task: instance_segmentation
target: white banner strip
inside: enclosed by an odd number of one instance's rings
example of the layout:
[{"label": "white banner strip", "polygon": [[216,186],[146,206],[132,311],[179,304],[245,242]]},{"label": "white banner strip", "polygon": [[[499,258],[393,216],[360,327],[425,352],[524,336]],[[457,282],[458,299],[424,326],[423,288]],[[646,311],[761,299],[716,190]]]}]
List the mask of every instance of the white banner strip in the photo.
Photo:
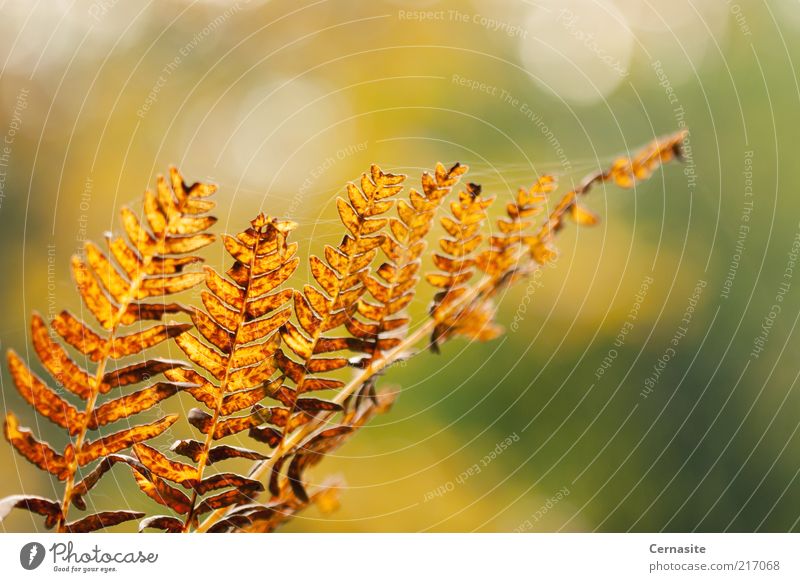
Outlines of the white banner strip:
[{"label": "white banner strip", "polygon": [[799,557],[800,539],[797,534],[271,534],[257,535],[85,534],[81,535],[33,534],[0,534],[0,568],[4,580],[91,580],[183,582],[196,575],[198,581],[261,580],[347,582],[366,580],[397,580],[410,581],[447,580],[493,582],[501,580],[596,580],[633,581],[707,580],[800,581]]}]

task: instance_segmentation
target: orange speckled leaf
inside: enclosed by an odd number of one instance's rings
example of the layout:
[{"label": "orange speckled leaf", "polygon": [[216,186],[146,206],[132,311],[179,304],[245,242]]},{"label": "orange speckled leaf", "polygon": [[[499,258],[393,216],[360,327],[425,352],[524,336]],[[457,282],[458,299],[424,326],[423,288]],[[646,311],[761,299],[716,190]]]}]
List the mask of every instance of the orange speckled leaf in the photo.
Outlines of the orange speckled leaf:
[{"label": "orange speckled leaf", "polygon": [[282,284],[286,282],[296,270],[299,264],[299,259],[294,258],[288,261],[280,267],[269,273],[257,277],[251,280],[249,289],[250,297],[254,299],[272,291]]},{"label": "orange speckled leaf", "polygon": [[141,521],[139,525],[139,532],[141,532],[148,528],[157,529],[170,533],[179,533],[183,531],[184,523],[178,518],[171,516],[158,515],[149,517]]},{"label": "orange speckled leaf", "polygon": [[236,489],[232,489],[222,493],[206,498],[203,502],[198,505],[195,510],[195,515],[202,515],[212,510],[239,504],[253,502],[258,492],[246,489],[240,490]]},{"label": "orange speckled leaf", "polygon": [[117,303],[123,302],[130,291],[130,282],[120,274],[98,247],[93,242],[87,242],[84,247],[86,252],[86,260],[91,267],[95,275],[105,289]]},{"label": "orange speckled leaf", "polygon": [[103,387],[101,387],[101,392],[107,392],[113,388],[125,386],[145,381],[153,376],[184,365],[182,361],[155,358],[121,367],[105,373],[103,379]]},{"label": "orange speckled leaf", "polygon": [[338,279],[335,272],[319,258],[315,256],[311,256],[309,260],[312,274],[319,285],[330,295],[334,295],[337,293],[339,284]]},{"label": "orange speckled leaf", "polygon": [[206,233],[202,233],[188,236],[176,236],[168,238],[164,244],[164,254],[183,254],[197,251],[210,244],[214,241],[214,235]]},{"label": "orange speckled leaf", "polygon": [[171,275],[148,277],[142,280],[138,289],[137,295],[136,299],[144,299],[150,297],[160,297],[165,295],[178,293],[192,288],[204,280],[206,276],[201,272],[188,272]]},{"label": "orange speckled leaf", "polygon": [[227,416],[239,412],[258,403],[271,393],[268,385],[263,384],[254,388],[233,392],[224,396],[222,404],[220,408],[220,415]]},{"label": "orange speckled leaf", "polygon": [[[235,458],[239,458],[253,460],[263,460],[268,457],[259,452],[244,448],[228,445],[217,445],[210,448],[207,455],[207,464],[212,464],[224,460]],[[199,441],[190,439],[176,441],[171,447],[172,451],[192,459],[194,462],[198,462],[204,449],[204,444]]]},{"label": "orange speckled leaf", "polygon": [[40,360],[55,381],[74,394],[85,400],[91,395],[93,378],[73,361],[62,347],[51,338],[45,322],[38,313],[34,313],[31,320],[32,334],[32,343]]},{"label": "orange speckled leaf", "polygon": [[157,248],[156,240],[142,227],[134,212],[124,206],[120,211],[121,223],[129,240],[133,245],[140,255],[152,255],[156,254]]},{"label": "orange speckled leaf", "polygon": [[111,469],[116,463],[123,463],[132,466],[141,466],[135,458],[126,455],[110,454],[102,459],[93,470],[84,476],[72,489],[71,502],[77,507],[82,510],[86,510],[86,506],[83,496],[87,494],[99,481],[103,475]]},{"label": "orange speckled leaf", "polygon": [[230,331],[236,328],[239,315],[238,312],[225,305],[225,303],[213,294],[204,290],[201,294],[201,299],[207,311],[208,315],[218,322],[222,327]]},{"label": "orange speckled leaf", "polygon": [[187,417],[188,421],[206,435],[213,431],[212,438],[218,440],[243,431],[256,426],[264,422],[265,415],[264,411],[258,410],[242,417],[230,417],[218,420],[214,424],[211,416],[199,409],[191,409]]},{"label": "orange speckled leaf", "polygon": [[179,335],[191,328],[191,324],[169,324],[165,325],[156,325],[142,331],[123,336],[114,337],[109,340],[110,346],[108,352],[108,357],[116,359],[135,354],[155,346],[168,339]]},{"label": "orange speckled leaf", "polygon": [[96,440],[85,443],[77,454],[78,464],[84,465],[100,457],[121,451],[137,443],[146,441],[162,433],[178,420],[178,415],[169,415],[159,420],[119,431]]},{"label": "orange speckled leaf", "polygon": [[191,501],[184,493],[170,485],[156,475],[152,474],[148,476],[136,468],[132,466],[132,472],[139,488],[149,497],[155,501],[170,508],[178,514],[187,514],[191,509]]},{"label": "orange speckled leaf", "polygon": [[197,470],[192,466],[169,459],[157,450],[143,443],[138,443],[133,446],[134,453],[145,467],[156,475],[163,478],[180,484],[188,488],[193,487],[197,481]]},{"label": "orange speckled leaf", "polygon": [[54,450],[48,443],[37,440],[29,429],[19,427],[19,421],[13,413],[8,412],[4,424],[4,434],[6,438],[23,457],[41,469],[54,475],[60,480],[64,480],[68,474],[69,464],[68,459]]},{"label": "orange speckled leaf", "polygon": [[570,213],[571,217],[578,225],[587,226],[592,226],[597,224],[600,218],[594,213],[582,206],[576,203],[571,206]]},{"label": "orange speckled leaf", "polygon": [[202,481],[198,483],[195,489],[201,495],[213,490],[229,487],[233,487],[239,489],[247,489],[254,492],[264,490],[264,486],[261,482],[239,475],[231,473],[219,473],[203,479]]},{"label": "orange speckled leaf", "polygon": [[349,231],[354,235],[358,235],[360,230],[361,222],[357,213],[343,198],[337,198],[336,202],[337,204],[337,209],[342,222]]},{"label": "orange speckled leaf", "polygon": [[121,510],[119,511],[103,511],[66,524],[64,529],[71,533],[83,533],[95,531],[123,523],[127,521],[138,519],[146,515],[142,512],[128,511]]},{"label": "orange speckled leaf", "polygon": [[227,368],[228,358],[203,343],[189,332],[177,336],[176,342],[184,352],[188,358],[209,372],[218,380],[220,380],[225,377]]},{"label": "orange speckled leaf", "polygon": [[111,329],[114,323],[114,319],[116,308],[111,302],[102,289],[95,276],[78,256],[73,256],[72,261],[72,270],[76,285],[83,299],[84,303],[89,310],[96,318],[103,328],[107,329]]},{"label": "orange speckled leaf", "polygon": [[206,277],[206,284],[211,292],[218,298],[237,310],[241,309],[244,302],[245,292],[240,286],[230,282],[221,276],[213,269],[209,267],[205,267]]},{"label": "orange speckled leaf", "polygon": [[179,384],[166,382],[159,382],[146,388],[117,398],[106,402],[95,409],[91,415],[87,424],[88,428],[94,429],[149,409],[166,398],[173,395],[179,390],[188,386]]},{"label": "orange speckled leaf", "polygon": [[56,523],[61,515],[61,508],[59,503],[53,500],[38,496],[22,495],[13,495],[0,500],[0,521],[1,523],[13,508],[25,509],[43,516],[46,518],[45,524],[47,529],[51,529]]},{"label": "orange speckled leaf", "polygon": [[43,416],[65,429],[72,435],[77,434],[83,422],[83,413],[79,412],[75,407],[60,397],[41,381],[38,377],[33,374],[13,350],[9,350],[7,354],[9,371],[20,394],[30,404]]},{"label": "orange speckled leaf", "polygon": [[88,356],[91,360],[96,361],[102,357],[101,351],[105,344],[104,340],[84,323],[76,318],[67,311],[63,311],[52,321],[52,326],[61,337],[70,345],[83,354]]},{"label": "orange speckled leaf", "polygon": [[198,308],[192,312],[192,320],[196,328],[203,336],[208,341],[225,354],[229,354],[232,348],[234,339],[234,333],[226,329],[218,322],[208,314]]}]

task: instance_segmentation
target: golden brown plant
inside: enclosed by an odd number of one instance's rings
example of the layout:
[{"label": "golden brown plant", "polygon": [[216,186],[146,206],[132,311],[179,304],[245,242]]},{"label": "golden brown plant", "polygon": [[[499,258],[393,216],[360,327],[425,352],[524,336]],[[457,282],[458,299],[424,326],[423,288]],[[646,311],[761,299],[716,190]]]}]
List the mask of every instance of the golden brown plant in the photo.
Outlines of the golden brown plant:
[{"label": "golden brown plant", "polygon": [[[661,164],[680,156],[684,132],[651,143],[636,156],[615,160],[608,171],[592,174],[551,206],[547,196],[557,187],[553,176],[542,176],[529,188],[520,190],[491,234],[486,234],[493,198],[484,197],[480,186],[469,182],[449,204],[450,214],[439,221],[444,233],[432,258],[437,271],[424,275],[435,291],[427,316],[413,323],[406,309],[420,290],[421,261],[436,214],[468,167],[437,165],[433,173],[422,175],[421,189],[400,197],[405,177],[386,173],[375,165],[357,184],[347,184],[347,198],[337,199],[337,208],[346,232],[339,246],[325,245],[323,257],[311,256],[308,264],[315,283],[296,290],[290,282],[298,266],[297,245],[288,241],[295,224],[260,214],[243,233],[223,239],[233,262],[225,277],[206,267],[202,306],[191,309],[194,332],[181,325],[169,333],[197,368],[163,364],[168,385],[187,391],[208,410],[192,409],[187,419],[204,437],[176,441],[170,449],[193,463],[179,461],[137,438],[106,454],[94,473],[100,474],[120,460],[130,466],[142,491],[175,513],[146,518],[139,526],[174,532],[272,531],[314,501],[323,509],[335,508],[335,482],[310,489],[305,482],[305,471],[347,440],[374,415],[388,410],[394,395],[376,391],[377,378],[392,364],[411,355],[421,345],[438,352],[440,344],[455,336],[487,341],[502,332],[494,320],[497,293],[554,258],[553,238],[569,218],[582,225],[596,224],[598,218],[578,201],[596,185],[608,181],[627,189],[648,176]],[[255,461],[248,475],[224,472],[207,475],[210,464],[230,459]],[[47,515],[54,524],[63,513],[49,511],[46,500],[8,501]],[[255,442],[250,449],[215,442],[246,430]],[[132,444],[136,458],[112,454]],[[52,465],[46,457],[27,457],[43,467]],[[76,496],[68,484],[64,507]],[[533,219],[550,209],[538,228]],[[395,206],[397,217],[386,215]],[[185,487],[185,493],[168,482]]]},{"label": "golden brown plant", "polygon": [[[63,345],[52,338],[42,317],[35,312],[32,319],[32,342],[40,361],[58,388],[53,388],[33,373],[14,351],[8,351],[8,367],[19,393],[38,413],[66,430],[71,438],[61,452],[36,438],[30,430],[21,427],[13,412],[6,413],[5,436],[23,457],[65,483],[61,500],[22,495],[9,497],[0,502],[0,518],[14,507],[24,508],[44,516],[46,527],[69,532],[91,531],[141,517],[143,513],[126,510],[104,511],[68,522],[70,505],[86,510],[85,495],[114,463],[133,461],[118,452],[161,434],[179,418],[173,413],[150,423],[132,426],[89,440],[88,433],[147,410],[187,386],[172,381],[149,381],[152,377],[172,369],[181,362],[143,357],[143,351],[185,331],[191,324],[165,323],[147,326],[144,320],[163,320],[165,316],[187,311],[183,305],[165,302],[165,296],[187,290],[203,280],[204,273],[185,268],[200,260],[194,253],[214,241],[214,236],[205,232],[216,220],[206,214],[215,204],[206,198],[216,189],[205,184],[186,185],[177,170],[171,169],[169,183],[159,176],[156,192],[145,192],[144,211],[149,229],[142,225],[134,212],[127,208],[121,210],[121,223],[128,239],[108,235],[107,247],[116,264],[94,243],[85,243],[85,258],[72,257],[72,272],[84,304],[100,325],[99,332],[65,309],[52,322],[52,327],[64,342],[95,365],[91,371],[82,367]],[[83,403],[77,407],[59,394],[63,388]],[[148,385],[132,393],[127,389],[138,384]]]}]

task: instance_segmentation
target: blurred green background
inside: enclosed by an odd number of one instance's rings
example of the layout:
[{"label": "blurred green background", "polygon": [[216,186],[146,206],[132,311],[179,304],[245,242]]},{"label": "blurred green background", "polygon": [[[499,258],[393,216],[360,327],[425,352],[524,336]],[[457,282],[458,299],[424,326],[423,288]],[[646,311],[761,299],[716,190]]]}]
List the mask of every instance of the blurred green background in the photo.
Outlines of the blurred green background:
[{"label": "blurred green background", "polygon": [[[174,163],[188,178],[219,183],[219,231],[238,232],[258,210],[298,220],[302,254],[319,253],[324,243],[339,241],[334,197],[373,162],[410,175],[410,185],[437,161],[469,163],[472,178],[503,201],[544,172],[556,173],[564,187],[659,135],[689,126],[686,164],[669,166],[634,190],[598,189],[587,202],[603,219],[594,229],[567,228],[559,238],[560,259],[529,284],[523,283],[504,294],[499,320],[514,325],[502,339],[481,345],[455,340],[438,356],[423,354],[389,371],[383,384],[403,388],[396,405],[314,471],[314,477],[342,474],[341,508],[329,517],[312,510],[291,522],[288,531],[797,531],[800,514],[800,401],[797,324],[800,308],[793,244],[800,231],[798,156],[800,9],[796,0],[681,0],[653,3],[636,0],[527,1],[329,0],[117,2],[113,0],[40,2],[10,0],[0,5],[0,235],[4,284],[0,288],[1,345],[30,357],[28,318],[32,309],[51,315],[65,307],[81,309],[67,267],[83,238],[100,240],[123,204],[137,205],[139,194]],[[50,495],[60,487],[2,444],[0,496],[21,492]],[[125,470],[117,468],[92,497],[96,508],[156,507],[142,496]],[[33,415],[2,370],[3,405],[46,440],[63,446],[62,432]],[[41,531],[41,519],[16,510],[1,526],[4,531]],[[164,411],[195,405],[183,397],[164,403]],[[431,295],[426,290],[412,306],[421,315]],[[189,427],[177,424],[165,440],[188,435]],[[221,267],[222,251],[215,246],[207,260]]]}]

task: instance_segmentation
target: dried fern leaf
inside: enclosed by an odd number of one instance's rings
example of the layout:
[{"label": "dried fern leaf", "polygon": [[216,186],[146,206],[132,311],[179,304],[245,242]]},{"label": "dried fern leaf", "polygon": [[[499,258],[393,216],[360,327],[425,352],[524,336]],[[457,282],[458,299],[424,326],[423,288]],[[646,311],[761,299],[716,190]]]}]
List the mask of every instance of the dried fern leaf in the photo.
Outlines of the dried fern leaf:
[{"label": "dried fern leaf", "polygon": [[[190,459],[194,464],[175,461],[148,445],[138,444],[133,449],[146,471],[133,470],[138,484],[147,495],[185,516],[181,523],[181,531],[188,531],[202,513],[248,500],[247,494],[263,490],[263,485],[244,476],[226,473],[203,477],[208,465],[231,458],[265,459],[265,455],[242,448],[213,444],[218,440],[267,423],[282,427],[288,420],[288,410],[282,406],[264,407],[259,402],[274,394],[277,385],[267,382],[276,370],[274,356],[280,345],[280,329],[291,317],[290,294],[280,288],[297,269],[296,244],[287,242],[287,238],[296,225],[287,221],[279,221],[260,214],[251,223],[249,228],[235,236],[224,236],[224,246],[235,262],[224,276],[207,267],[205,276],[208,291],[203,293],[202,300],[206,310],[196,308],[191,311],[196,333],[186,331],[176,337],[176,342],[190,360],[208,376],[187,368],[171,368],[164,373],[172,383],[186,386],[186,391],[211,412],[196,408],[188,413],[188,421],[206,437],[202,441],[182,440],[173,444],[172,451]],[[171,481],[191,489],[191,497],[187,498],[165,482]],[[227,490],[204,498],[207,493],[219,489]],[[158,522],[172,529],[173,521]],[[140,527],[152,527],[155,523],[148,521]]]},{"label": "dried fern leaf", "polygon": [[71,501],[78,509],[85,510],[86,506],[83,496],[96,485],[100,478],[116,464],[122,462],[122,463],[143,468],[137,460],[132,457],[126,455],[108,454],[96,465],[94,469],[81,479],[73,488],[73,492]]},{"label": "dried fern leaf", "polygon": [[379,248],[388,238],[382,232],[389,222],[386,218],[377,218],[390,210],[394,203],[392,197],[401,191],[405,176],[384,173],[376,166],[372,166],[370,174],[363,174],[359,187],[352,183],[347,186],[348,199],[338,198],[337,205],[340,217],[348,231],[339,247],[327,245],[324,250],[325,259],[313,255],[310,259],[311,272],[319,288],[307,284],[302,293],[295,292],[294,305],[298,326],[288,323],[282,332],[283,340],[300,361],[293,367],[291,357],[284,357],[279,364],[288,377],[294,381],[297,394],[320,388],[308,377],[308,373],[323,373],[347,366],[347,360],[343,358],[317,358],[320,354],[356,346],[343,338],[330,338],[322,334],[350,322],[362,296],[366,291],[364,283]]},{"label": "dried fern leaf", "polygon": [[640,150],[637,154],[630,158],[624,157],[617,158],[612,164],[610,170],[602,174],[600,181],[613,181],[621,188],[632,188],[637,181],[646,180],[661,165],[675,159],[682,160],[682,146],[689,132],[685,130],[655,140]]},{"label": "dried fern leaf", "polygon": [[[357,331],[356,314],[362,297],[366,292],[365,281],[380,248],[388,238],[383,233],[390,221],[383,217],[395,204],[393,197],[401,191],[405,176],[386,173],[373,164],[369,174],[363,174],[359,185],[347,184],[347,199],[337,199],[338,214],[347,232],[338,246],[325,245],[323,258],[311,255],[309,262],[311,273],[318,286],[306,285],[302,292],[294,291],[294,321],[281,321],[281,339],[285,348],[276,350],[274,362],[283,374],[270,387],[271,395],[288,409],[288,415],[279,407],[256,411],[253,418],[264,417],[267,423],[250,427],[249,436],[275,447],[296,428],[310,421],[318,414],[341,410],[341,404],[302,395],[312,391],[335,390],[344,385],[342,381],[324,375],[349,366],[347,357],[324,355],[345,350],[368,352],[375,347],[357,337],[332,337],[325,334],[344,325],[351,334]],[[246,258],[247,254],[233,245],[228,245],[228,251]],[[203,430],[210,430],[210,419],[196,419]]]},{"label": "dried fern leaf", "polygon": [[79,520],[65,524],[64,531],[71,533],[85,533],[95,531],[123,523],[129,521],[139,519],[145,515],[144,513],[124,510],[118,511],[105,511],[90,515]]},{"label": "dried fern leaf", "polygon": [[301,501],[295,497],[289,497],[283,500],[264,503],[248,503],[230,509],[225,518],[216,523],[206,531],[210,533],[266,533],[273,532],[299,512],[312,504],[317,505],[323,513],[329,513],[338,507],[338,493],[342,486],[342,480],[336,477],[327,479],[308,494],[308,501]]},{"label": "dried fern leaf", "polygon": [[77,463],[82,466],[100,458],[126,449],[137,443],[144,442],[161,434],[165,431],[177,420],[178,415],[169,415],[151,423],[143,424],[109,434],[93,441],[86,441],[84,445],[77,450],[76,457]]},{"label": "dried fern leaf", "polygon": [[[297,323],[285,322],[280,333],[287,350],[279,350],[276,360],[277,365],[294,386],[286,385],[275,391],[290,408],[290,418],[285,424],[283,434],[288,435],[294,427],[311,419],[317,412],[341,408],[316,399],[300,397],[305,393],[321,390],[334,390],[343,386],[343,382],[323,375],[350,365],[348,359],[342,356],[329,357],[322,354],[345,350],[370,351],[369,343],[355,341],[359,336],[360,325],[355,317],[367,288],[365,284],[380,247],[386,244],[387,236],[383,233],[390,221],[383,217],[394,205],[394,198],[402,189],[405,176],[383,172],[378,166],[372,165],[369,174],[363,174],[359,185],[352,183],[347,184],[347,199],[337,198],[338,214],[347,231],[339,246],[325,245],[323,258],[310,256],[310,271],[318,286],[306,285],[302,292],[294,293],[294,313]],[[343,325],[354,338],[331,337],[325,334]]]},{"label": "dried fern leaf", "polygon": [[[325,456],[340,447],[354,432],[358,430],[374,416],[387,411],[394,401],[394,392],[375,393],[372,398],[346,410],[340,420],[333,426],[326,424],[313,433],[298,446],[289,450],[275,462],[271,469],[269,483],[269,490],[274,499],[292,511],[270,516],[269,526],[264,530],[250,528],[246,531],[271,531],[294,514],[311,504],[321,501],[320,497],[326,494],[324,486],[311,493],[307,491],[304,475],[305,471],[319,463]],[[283,466],[287,466],[285,475],[283,471]]]},{"label": "dried fern leaf", "polygon": [[487,317],[487,310],[491,307],[452,309],[467,292],[467,284],[472,279],[479,254],[477,250],[486,239],[480,230],[487,217],[486,210],[494,202],[494,198],[483,198],[481,186],[470,183],[465,191],[459,192],[459,200],[452,202],[450,206],[452,217],[442,217],[441,224],[449,236],[443,237],[439,241],[442,252],[434,254],[434,262],[440,271],[426,275],[427,282],[441,290],[435,296],[430,312],[436,324],[431,336],[430,344],[433,351],[438,351],[438,344],[454,334],[483,341],[496,337],[502,330],[491,323],[491,316]]},{"label": "dried fern leaf", "polygon": [[547,195],[556,189],[557,183],[555,176],[543,175],[529,189],[520,188],[515,199],[506,205],[506,216],[497,220],[498,233],[490,238],[490,248],[480,253],[476,258],[476,266],[499,283],[512,284],[516,279],[508,277],[508,273],[513,273],[520,264],[519,251],[524,236],[530,233],[534,226],[533,219],[544,212],[547,202]]},{"label": "dried fern leaf", "polygon": [[380,266],[375,275],[367,274],[364,279],[364,283],[376,303],[361,300],[358,305],[358,313],[371,323],[358,326],[352,325],[350,329],[354,336],[364,339],[368,344],[369,357],[361,364],[366,365],[378,357],[385,350],[396,346],[404,333],[409,320],[404,311],[414,298],[419,280],[418,274],[422,256],[426,248],[426,239],[434,220],[435,213],[453,187],[468,170],[467,166],[457,163],[448,169],[439,162],[432,174],[425,172],[422,176],[422,193],[410,189],[408,201],[400,200],[397,206],[398,218],[390,218],[390,228],[382,246],[387,261]]},{"label": "dried fern leaf", "polygon": [[[187,311],[186,307],[163,301],[166,296],[187,290],[202,280],[204,273],[185,269],[201,260],[192,253],[211,243],[213,235],[203,232],[216,221],[203,213],[214,208],[209,198],[215,187],[200,183],[188,186],[173,167],[168,180],[159,176],[156,193],[146,192],[144,203],[144,225],[130,208],[121,209],[121,223],[127,238],[108,236],[108,254],[92,242],[86,243],[84,255],[71,258],[72,274],[85,307],[95,318],[101,331],[64,310],[52,322],[52,327],[64,342],[95,363],[94,370],[83,369],[49,333],[44,319],[34,312],[31,325],[32,341],[36,354],[55,385],[37,376],[14,351],[7,352],[9,370],[20,395],[42,416],[66,430],[73,438],[60,453],[36,439],[30,431],[20,427],[15,415],[7,413],[4,432],[7,439],[26,459],[65,482],[56,523],[58,531],[91,531],[140,517],[137,512],[103,512],[67,523],[70,504],[85,510],[84,497],[112,465],[127,458],[113,454],[160,434],[178,419],[173,415],[90,439],[88,432],[154,408],[158,403],[191,385],[150,379],[182,363],[145,357],[143,352],[185,331],[190,325],[170,322],[147,326],[144,322]],[[146,383],[141,389],[101,401],[101,396],[119,388]],[[76,484],[79,469],[99,459],[100,463]],[[60,394],[59,387],[83,402],[78,407]],[[141,360],[114,366],[114,360],[140,355]],[[135,324],[135,331],[125,330]]]},{"label": "dried fern leaf", "polygon": [[4,425],[4,434],[6,438],[17,451],[30,462],[34,464],[41,469],[54,475],[60,480],[65,480],[70,472],[71,457],[75,455],[72,448],[66,449],[62,454],[55,451],[48,443],[37,440],[29,429],[19,426],[19,421],[13,413],[8,411]]},{"label": "dried fern leaf", "polygon": [[191,501],[184,493],[168,484],[165,480],[155,475],[133,468],[134,477],[141,490],[152,499],[157,502],[170,508],[178,514],[185,514],[191,511]]},{"label": "dried fern leaf", "polygon": [[148,528],[158,529],[170,533],[182,533],[184,524],[183,521],[173,516],[160,515],[158,516],[151,516],[139,522],[139,531],[141,532]]},{"label": "dried fern leaf", "polygon": [[570,217],[580,225],[595,225],[598,220],[596,216],[581,205],[578,199],[589,193],[594,185],[610,181],[623,188],[632,188],[639,181],[648,178],[662,164],[675,159],[682,160],[681,147],[689,132],[684,130],[655,140],[631,157],[621,157],[614,160],[609,170],[597,172],[586,177],[577,188],[563,196],[535,235],[523,237],[522,242],[528,247],[531,257],[539,264],[544,264],[555,258],[555,251],[550,247],[550,243],[555,234],[564,227],[565,218]]}]

